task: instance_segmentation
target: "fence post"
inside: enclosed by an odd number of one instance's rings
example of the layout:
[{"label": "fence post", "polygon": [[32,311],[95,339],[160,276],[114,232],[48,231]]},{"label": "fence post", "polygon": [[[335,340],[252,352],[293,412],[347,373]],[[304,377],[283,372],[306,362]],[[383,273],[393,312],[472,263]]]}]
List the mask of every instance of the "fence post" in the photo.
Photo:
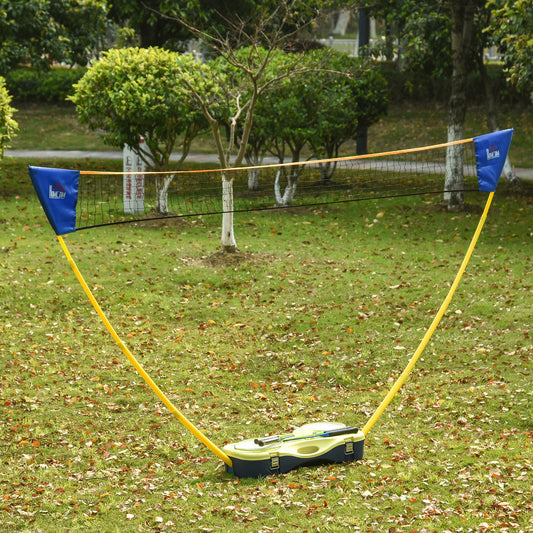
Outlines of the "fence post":
[{"label": "fence post", "polygon": [[[140,156],[128,145],[124,145],[123,150],[123,171],[127,173],[123,178],[123,202],[125,214],[136,214],[144,212],[144,174],[146,165]],[[146,141],[142,136],[140,142],[142,144]]]}]

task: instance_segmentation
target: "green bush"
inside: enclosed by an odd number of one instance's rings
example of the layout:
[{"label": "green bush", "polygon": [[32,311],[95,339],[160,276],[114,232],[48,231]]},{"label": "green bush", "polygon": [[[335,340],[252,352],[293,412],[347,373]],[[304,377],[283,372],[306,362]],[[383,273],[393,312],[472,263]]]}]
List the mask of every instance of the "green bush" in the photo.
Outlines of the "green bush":
[{"label": "green bush", "polygon": [[14,110],[10,104],[11,98],[5,86],[5,80],[0,76],[0,157],[2,157],[6,146],[14,135],[18,127],[17,123],[12,118]]},{"label": "green bush", "polygon": [[73,93],[73,84],[77,83],[86,72],[87,68],[66,69],[60,68],[57,68],[46,71],[42,71],[31,69],[16,69],[11,71],[6,77],[6,85],[10,93],[17,102],[37,102],[60,103],[64,102],[69,95]]},{"label": "green bush", "polygon": [[[204,84],[211,84],[208,67],[198,63],[190,56],[158,48],[126,48],[109,50],[89,68],[85,76],[76,84],[69,100],[75,102],[80,122],[94,131],[105,130],[104,142],[119,148],[127,144],[158,170],[166,167],[173,148],[180,142],[180,152],[186,153],[192,140],[201,132],[208,129],[208,125],[192,93],[187,87],[183,80],[193,80],[195,76]],[[145,142],[141,143],[141,133]]]}]

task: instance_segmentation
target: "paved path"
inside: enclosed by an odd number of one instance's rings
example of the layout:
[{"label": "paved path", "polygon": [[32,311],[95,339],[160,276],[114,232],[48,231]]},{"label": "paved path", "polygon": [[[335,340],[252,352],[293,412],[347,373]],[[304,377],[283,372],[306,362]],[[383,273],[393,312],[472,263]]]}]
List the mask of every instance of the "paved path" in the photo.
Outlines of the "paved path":
[{"label": "paved path", "polygon": [[[21,158],[36,158],[43,159],[54,158],[77,159],[92,159],[96,160],[107,159],[121,160],[123,156],[122,151],[90,151],[70,150],[66,151],[50,150],[6,150],[4,154],[8,157]],[[210,162],[218,162],[218,157],[214,154],[189,154],[187,161]],[[171,160],[179,160],[179,154],[172,154]]]},{"label": "paved path", "polygon": [[[6,150],[5,154],[7,157],[49,159],[55,158],[76,159],[92,159],[96,160],[107,159],[121,160],[123,156],[121,151],[85,151],[73,150],[67,151],[45,150]],[[214,163],[218,162],[218,156],[215,154],[205,154],[193,153],[188,155],[187,161],[192,162],[205,162]],[[533,168],[515,168],[515,172],[520,179],[533,180]],[[273,164],[277,163],[277,159],[272,157],[266,157],[262,164]],[[179,154],[173,154],[169,160],[174,161],[179,160]]]},{"label": "paved path", "polygon": [[[23,158],[54,159],[52,158],[79,159],[100,160],[104,159],[121,160],[124,154],[120,151],[86,151],[72,150],[68,151],[46,150],[5,150],[6,157]],[[219,160],[217,154],[190,153],[187,157],[187,162],[210,163],[217,163]],[[262,164],[276,164],[279,160],[274,157],[265,157]],[[173,153],[170,158],[171,161],[177,161],[181,158],[179,153]]]}]

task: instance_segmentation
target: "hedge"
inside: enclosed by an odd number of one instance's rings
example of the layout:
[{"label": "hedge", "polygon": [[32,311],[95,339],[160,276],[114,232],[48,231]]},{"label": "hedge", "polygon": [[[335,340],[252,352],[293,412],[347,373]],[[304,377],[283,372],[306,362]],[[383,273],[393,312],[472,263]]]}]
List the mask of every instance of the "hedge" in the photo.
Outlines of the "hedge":
[{"label": "hedge", "polygon": [[67,96],[73,93],[73,84],[78,82],[80,78],[84,75],[87,69],[83,68],[68,69],[64,68],[56,68],[46,71],[42,71],[31,69],[21,69],[11,70],[5,77],[6,85],[15,102],[36,102],[61,103],[65,102]]},{"label": "hedge", "polygon": [[[72,86],[80,80],[87,70],[86,68],[56,68],[46,71],[20,68],[13,70],[5,76],[6,86],[15,102],[43,102],[64,103],[67,96],[73,94]],[[449,97],[450,79],[436,79],[429,73],[424,75],[399,72],[392,62],[379,62],[379,70],[388,82],[389,90],[389,102],[394,103],[400,103],[404,101],[436,101],[446,103]],[[488,65],[488,73],[493,82],[495,93],[499,96],[500,102],[510,105],[529,105],[528,95],[520,94],[505,81],[505,74],[501,64]],[[471,103],[479,102],[480,96],[485,93],[478,72],[472,72],[468,78],[467,98]]]},{"label": "hedge", "polygon": [[0,159],[3,157],[4,151],[10,141],[15,134],[18,128],[17,122],[13,118],[14,107],[13,109],[10,104],[11,100],[11,96],[5,86],[4,78],[0,77]]}]

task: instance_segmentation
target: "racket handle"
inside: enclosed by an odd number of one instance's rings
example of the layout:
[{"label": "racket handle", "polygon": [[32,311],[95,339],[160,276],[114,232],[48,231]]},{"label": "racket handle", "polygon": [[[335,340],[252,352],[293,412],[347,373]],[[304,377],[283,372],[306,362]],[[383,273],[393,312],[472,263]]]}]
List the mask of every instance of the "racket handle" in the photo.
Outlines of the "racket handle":
[{"label": "racket handle", "polygon": [[342,427],[344,428],[340,428],[327,431],[322,434],[325,436],[334,436],[353,433],[357,433],[360,429],[357,427]]},{"label": "racket handle", "polygon": [[254,443],[260,446],[264,446],[271,443],[278,442],[282,440],[281,436],[277,435],[272,435],[274,436],[270,436],[259,438],[254,439]]},{"label": "racket handle", "polygon": [[273,443],[282,441],[301,440],[309,438],[324,437],[328,437],[346,434],[355,433],[359,431],[358,427],[341,427],[343,428],[334,429],[327,431],[301,436],[290,435],[286,436],[275,435],[259,438],[254,439],[254,443],[260,446],[264,446]]}]

